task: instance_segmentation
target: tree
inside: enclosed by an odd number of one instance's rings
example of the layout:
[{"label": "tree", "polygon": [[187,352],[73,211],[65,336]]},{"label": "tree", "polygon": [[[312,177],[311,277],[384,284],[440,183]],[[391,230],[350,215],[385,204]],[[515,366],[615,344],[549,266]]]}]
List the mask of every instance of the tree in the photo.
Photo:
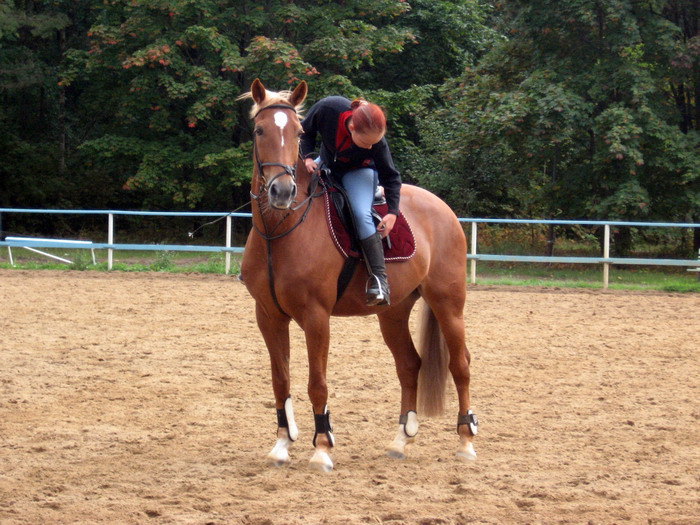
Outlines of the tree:
[{"label": "tree", "polygon": [[407,8],[401,1],[349,2],[268,2],[264,4],[242,0],[230,4],[216,1],[148,0],[141,2],[114,1],[103,8],[99,22],[89,30],[90,47],[69,52],[70,66],[64,69],[62,83],[80,91],[80,98],[96,111],[111,114],[111,123],[80,146],[86,157],[96,159],[93,169],[111,174],[127,190],[141,193],[147,206],[232,208],[235,200],[247,201],[247,184],[250,174],[250,126],[246,108],[236,99],[257,76],[272,86],[290,86],[302,78],[321,77],[315,84],[316,92],[328,91],[334,86],[351,86],[348,75],[379,52],[400,48],[410,36],[407,31],[394,29],[388,22]]},{"label": "tree", "polygon": [[[501,14],[508,39],[488,53],[475,70],[468,70],[456,80],[446,83],[442,91],[445,108],[424,123],[424,138],[434,147],[431,162],[446,158],[470,170],[464,177],[455,176],[449,160],[444,171],[427,175],[429,179],[446,178],[453,193],[469,187],[466,211],[535,214],[549,217],[642,220],[685,220],[698,210],[698,130],[681,128],[673,98],[669,96],[669,82],[678,84],[683,78],[673,71],[671,51],[682,44],[681,31],[659,10],[665,2],[628,2],[620,0],[561,2],[541,0],[501,3]],[[447,118],[451,123],[442,134],[438,122]],[[501,187],[495,195],[491,185],[495,180]]]}]

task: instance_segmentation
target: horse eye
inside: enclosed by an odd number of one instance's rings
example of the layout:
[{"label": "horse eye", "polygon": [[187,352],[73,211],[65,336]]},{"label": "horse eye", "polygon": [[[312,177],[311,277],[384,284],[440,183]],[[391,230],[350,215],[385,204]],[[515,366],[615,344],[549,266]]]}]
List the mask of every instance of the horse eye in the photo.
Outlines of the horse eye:
[{"label": "horse eye", "polygon": [[262,135],[263,133],[263,129],[261,128],[255,128],[254,133],[257,135]]}]

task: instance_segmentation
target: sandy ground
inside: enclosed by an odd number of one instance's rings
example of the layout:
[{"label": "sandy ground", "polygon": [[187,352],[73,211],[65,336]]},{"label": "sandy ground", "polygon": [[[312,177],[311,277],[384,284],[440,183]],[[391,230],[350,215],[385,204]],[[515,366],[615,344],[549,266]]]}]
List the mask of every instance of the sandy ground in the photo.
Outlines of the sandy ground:
[{"label": "sandy ground", "polygon": [[336,429],[335,472],[323,476],[308,469],[314,424],[306,393],[307,366],[302,332],[293,329],[293,393],[301,435],[292,452],[292,465],[282,469],[265,466],[264,458],[274,443],[276,426],[267,355],[252,314],[253,301],[235,278],[220,276],[0,270],[0,523],[241,523],[245,524],[368,523],[448,524],[465,523],[700,523],[700,365],[700,296],[679,294],[470,287],[466,316],[468,343],[473,356],[473,403],[481,422],[476,463],[463,464],[453,457],[459,440],[455,432],[456,396],[449,391],[447,415],[424,421],[405,462],[386,457],[384,451],[397,429],[399,388],[389,351],[383,346],[375,318],[334,319],[329,373],[330,403]]}]

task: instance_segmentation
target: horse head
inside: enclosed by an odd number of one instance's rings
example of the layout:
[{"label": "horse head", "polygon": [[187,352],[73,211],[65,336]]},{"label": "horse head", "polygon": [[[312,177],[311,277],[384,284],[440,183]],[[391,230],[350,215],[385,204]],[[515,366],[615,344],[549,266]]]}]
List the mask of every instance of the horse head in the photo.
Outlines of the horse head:
[{"label": "horse head", "polygon": [[254,149],[255,174],[252,186],[252,193],[259,196],[266,193],[271,207],[278,209],[290,209],[297,194],[296,167],[299,156],[299,142],[302,132],[302,127],[297,113],[307,95],[308,89],[306,82],[302,81],[292,92],[285,91],[277,93],[266,90],[261,81],[257,78],[252,85],[250,92],[243,97],[252,98],[255,103],[251,111],[255,126],[253,139]]}]

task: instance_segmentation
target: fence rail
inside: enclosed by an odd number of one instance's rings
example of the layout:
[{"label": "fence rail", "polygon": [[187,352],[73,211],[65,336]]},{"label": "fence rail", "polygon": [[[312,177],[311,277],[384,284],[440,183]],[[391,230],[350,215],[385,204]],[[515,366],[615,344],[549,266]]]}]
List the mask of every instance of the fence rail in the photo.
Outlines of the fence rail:
[{"label": "fence rail", "polygon": [[[603,264],[603,287],[608,288],[610,266],[614,264],[664,266],[685,266],[695,269],[700,268],[700,259],[687,259],[623,258],[610,257],[610,226],[668,228],[700,228],[700,223],[657,223],[610,221],[572,220],[504,219],[472,218],[459,218],[459,222],[471,224],[470,246],[467,256],[470,263],[470,281],[476,283],[477,261],[490,261],[536,263]],[[108,270],[113,268],[113,250],[178,251],[225,253],[227,274],[231,270],[231,253],[242,253],[245,248],[232,246],[232,218],[251,218],[251,213],[201,212],[166,212],[113,210],[75,210],[0,208],[0,232],[2,232],[2,214],[14,213],[80,215],[102,215],[107,217],[107,243],[95,242],[81,245],[71,241],[56,239],[0,239],[0,247],[5,246],[9,250],[13,247],[38,248],[79,248],[106,249],[108,253]],[[604,227],[603,256],[595,257],[534,256],[507,254],[486,254],[478,252],[478,224],[530,224],[600,226]],[[226,231],[224,245],[135,244],[115,243],[115,229],[114,220],[116,216],[206,217],[212,217],[226,220]]]}]

